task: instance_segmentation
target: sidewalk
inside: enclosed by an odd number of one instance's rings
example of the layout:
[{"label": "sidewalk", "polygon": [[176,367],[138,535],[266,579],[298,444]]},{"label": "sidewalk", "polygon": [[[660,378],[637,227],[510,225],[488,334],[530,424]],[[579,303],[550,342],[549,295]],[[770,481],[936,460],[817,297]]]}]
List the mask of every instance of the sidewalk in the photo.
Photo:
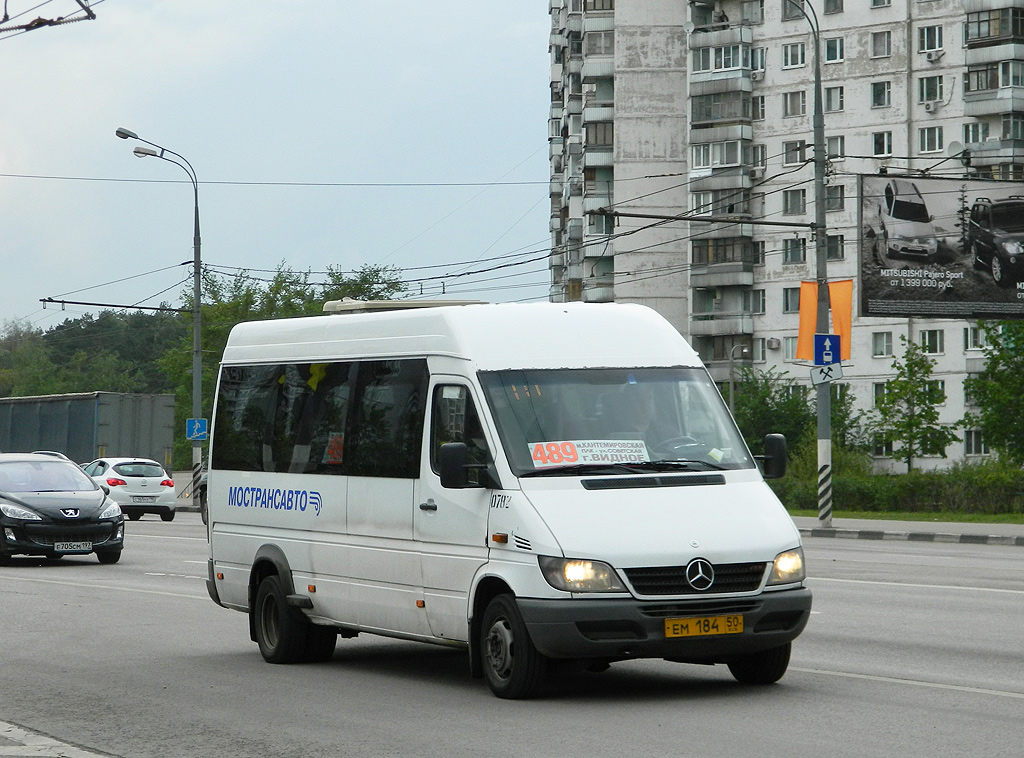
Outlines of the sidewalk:
[{"label": "sidewalk", "polygon": [[6,722],[0,721],[0,758],[102,758],[111,754],[90,751],[52,738],[44,734],[24,729]]},{"label": "sidewalk", "polygon": [[831,528],[823,528],[816,517],[794,517],[794,521],[804,537],[816,537],[877,540],[906,540],[911,541],[1024,546],[1024,524],[1004,524],[882,520],[847,518],[833,518]]}]

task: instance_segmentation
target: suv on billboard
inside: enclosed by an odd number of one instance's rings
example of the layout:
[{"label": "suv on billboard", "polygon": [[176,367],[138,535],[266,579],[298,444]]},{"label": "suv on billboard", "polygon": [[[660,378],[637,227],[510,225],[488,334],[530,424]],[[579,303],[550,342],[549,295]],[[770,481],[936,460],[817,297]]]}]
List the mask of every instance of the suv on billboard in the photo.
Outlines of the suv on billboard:
[{"label": "suv on billboard", "polygon": [[914,183],[905,179],[893,179],[886,184],[878,211],[885,256],[890,259],[907,259],[931,262],[935,261],[938,245],[932,217],[918,188]]},{"label": "suv on billboard", "polygon": [[994,281],[1002,287],[1024,279],[1024,196],[1012,196],[1006,199],[993,201],[988,198],[977,198],[972,206],[967,233],[967,241],[975,269],[989,268]]}]

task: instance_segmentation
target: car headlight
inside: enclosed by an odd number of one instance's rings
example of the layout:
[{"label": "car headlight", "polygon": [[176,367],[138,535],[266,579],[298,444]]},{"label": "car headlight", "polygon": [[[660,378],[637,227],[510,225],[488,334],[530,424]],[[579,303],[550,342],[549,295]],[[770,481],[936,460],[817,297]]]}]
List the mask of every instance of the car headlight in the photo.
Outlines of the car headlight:
[{"label": "car headlight", "polygon": [[1022,244],[1018,241],[1008,241],[1003,243],[1003,247],[1009,255],[1014,256],[1020,255],[1022,252]]},{"label": "car headlight", "polygon": [[39,515],[29,510],[13,504],[4,502],[0,502],[0,511],[9,518],[25,520],[42,520]]},{"label": "car headlight", "polygon": [[768,585],[790,584],[803,581],[806,577],[804,558],[801,547],[781,553],[775,558],[771,574],[768,581]]},{"label": "car headlight", "polygon": [[111,501],[109,505],[100,513],[99,517],[100,519],[115,518],[121,515],[122,511],[117,503]]},{"label": "car headlight", "polygon": [[540,567],[547,582],[556,589],[572,592],[622,592],[626,591],[612,567],[606,563],[597,561],[539,556]]}]

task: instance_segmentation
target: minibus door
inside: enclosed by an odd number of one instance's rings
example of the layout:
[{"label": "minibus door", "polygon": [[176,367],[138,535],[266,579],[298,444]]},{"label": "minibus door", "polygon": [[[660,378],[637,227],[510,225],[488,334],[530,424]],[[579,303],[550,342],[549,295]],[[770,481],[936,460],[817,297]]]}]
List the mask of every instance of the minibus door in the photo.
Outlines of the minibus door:
[{"label": "minibus door", "polygon": [[[489,459],[489,446],[479,418],[470,388],[462,380],[435,378],[431,391],[431,413],[428,425],[428,441],[425,445],[422,474],[418,480],[417,503],[414,513],[415,539],[420,542],[425,609],[432,633],[440,638],[467,640],[468,600],[470,585],[477,570],[487,559],[487,526],[490,489],[476,486],[452,489],[442,487],[437,466],[438,448],[448,442],[465,442],[473,462],[483,463]],[[480,473],[472,470],[469,475],[475,482]]]}]

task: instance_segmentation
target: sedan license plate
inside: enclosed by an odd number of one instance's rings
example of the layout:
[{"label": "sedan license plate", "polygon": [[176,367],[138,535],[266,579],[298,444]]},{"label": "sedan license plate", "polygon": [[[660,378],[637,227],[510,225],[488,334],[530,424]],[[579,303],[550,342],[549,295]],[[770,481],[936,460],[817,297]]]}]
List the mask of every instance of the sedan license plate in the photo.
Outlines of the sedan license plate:
[{"label": "sedan license plate", "polygon": [[687,618],[671,618],[665,620],[665,634],[666,638],[704,636],[743,633],[743,615],[737,614],[716,616]]},{"label": "sedan license plate", "polygon": [[74,542],[57,542],[53,545],[56,552],[91,552],[93,548],[91,542],[83,541],[78,541]]},{"label": "sedan license plate", "polygon": [[151,503],[156,501],[156,496],[132,496],[132,503]]}]

